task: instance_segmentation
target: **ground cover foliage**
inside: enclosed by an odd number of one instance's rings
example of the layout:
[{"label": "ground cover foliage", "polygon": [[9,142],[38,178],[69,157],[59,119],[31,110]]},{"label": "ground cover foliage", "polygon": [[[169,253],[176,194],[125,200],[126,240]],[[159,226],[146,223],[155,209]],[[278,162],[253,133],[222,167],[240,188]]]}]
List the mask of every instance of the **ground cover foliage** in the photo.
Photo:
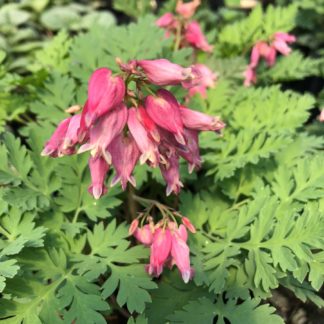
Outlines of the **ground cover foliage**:
[{"label": "ground cover foliage", "polygon": [[[176,1],[167,1],[155,8],[150,1],[131,1],[126,8],[123,1],[113,1],[113,11],[131,22],[117,25],[117,17],[102,4],[97,8],[88,3],[78,4],[67,1],[31,1],[14,4],[3,3],[0,12],[0,30],[4,30],[0,39],[0,124],[1,134],[0,159],[0,318],[3,323],[102,323],[119,321],[133,323],[284,323],[287,319],[280,315],[269,301],[275,288],[282,287],[304,302],[308,301],[319,308],[324,306],[324,301],[319,293],[324,281],[324,148],[323,126],[316,118],[323,103],[323,91],[318,85],[324,74],[322,54],[323,34],[318,27],[323,23],[324,1],[277,1],[274,7],[258,5],[251,9],[243,9],[229,1],[213,11],[205,2],[194,17],[202,23],[208,39],[214,47],[212,54],[200,53],[194,56],[191,47],[174,50],[172,38],[167,39],[154,22],[163,13],[174,9]],[[160,175],[144,166],[138,167],[135,173],[137,187],[122,193],[118,186],[110,189],[107,195],[96,201],[87,191],[90,177],[87,167],[87,154],[55,159],[40,156],[43,146],[59,121],[67,117],[66,107],[85,102],[88,78],[95,68],[106,66],[117,71],[116,56],[124,60],[165,58],[183,66],[190,66],[194,60],[206,64],[219,74],[215,87],[208,89],[206,99],[196,94],[189,102],[188,107],[213,115],[220,115],[227,125],[221,138],[212,133],[202,134],[200,141],[203,165],[197,173],[189,174],[185,167],[180,169],[184,187],[180,195],[166,198]],[[156,199],[176,209],[189,218],[198,231],[188,238],[195,277],[185,285],[176,271],[167,269],[159,279],[150,279],[143,266],[148,263],[149,249],[137,244],[127,233],[132,218],[144,208],[133,200],[134,191],[139,196]],[[259,66],[257,85],[247,88],[243,86],[243,73],[248,63],[252,46],[259,40],[267,39],[277,31],[294,33],[298,38],[291,55],[278,57],[274,67]],[[171,88],[178,100],[182,101],[186,93]]]}]

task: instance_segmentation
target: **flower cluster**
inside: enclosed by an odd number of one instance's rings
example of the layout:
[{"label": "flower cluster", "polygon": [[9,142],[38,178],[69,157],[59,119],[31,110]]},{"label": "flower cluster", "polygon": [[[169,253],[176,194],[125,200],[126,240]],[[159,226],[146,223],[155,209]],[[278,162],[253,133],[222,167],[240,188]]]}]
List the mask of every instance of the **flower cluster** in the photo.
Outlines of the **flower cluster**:
[{"label": "flower cluster", "polygon": [[197,8],[200,4],[200,0],[194,0],[190,2],[184,4],[182,0],[177,1],[176,11],[177,15],[175,15],[169,12],[160,17],[156,22],[157,26],[166,30],[166,37],[174,36],[176,40],[176,47],[190,47],[207,52],[211,52],[213,50],[213,46],[210,45],[204,35],[198,22],[190,19],[194,14]]},{"label": "flower cluster", "polygon": [[[176,85],[181,84],[187,88],[195,87],[197,81],[205,77],[194,67],[184,68],[165,59],[131,61],[125,64],[117,60],[121,70],[119,74],[115,75],[107,68],[97,69],[90,78],[88,86],[88,97],[81,114],[76,114],[62,121],[46,144],[42,154],[56,157],[89,151],[91,155],[89,161],[92,183],[88,191],[97,199],[106,192],[105,179],[110,167],[114,167],[116,174],[111,183],[111,187],[119,182],[124,190],[128,182],[135,186],[135,180],[132,174],[134,168],[138,161],[142,164],[146,163],[152,167],[159,167],[167,185],[167,195],[173,192],[177,194],[182,186],[179,171],[179,156],[188,161],[190,172],[202,165],[199,153],[198,135],[200,131],[213,131],[218,132],[226,125],[217,117],[212,117],[190,109],[180,104],[170,91],[160,88],[155,92],[150,88],[150,84],[159,86]],[[75,112],[76,109],[74,105],[69,111]]]},{"label": "flower cluster", "polygon": [[[167,38],[174,35],[175,49],[185,47],[189,47],[206,52],[212,52],[213,46],[209,44],[201,29],[200,24],[196,21],[191,19],[200,4],[200,0],[195,0],[185,3],[181,0],[178,0],[176,7],[176,15],[169,12],[160,17],[156,22],[158,27],[165,29],[165,35]],[[196,73],[202,76],[198,81],[197,79],[194,86],[191,84],[182,84],[185,88],[189,89],[187,97],[187,101],[198,92],[205,99],[207,95],[206,92],[207,88],[211,88],[215,86],[215,82],[218,76],[204,64],[196,64],[192,66]]]},{"label": "flower cluster", "polygon": [[174,211],[175,216],[181,217],[182,224],[179,227],[175,221],[166,216],[155,225],[151,216],[143,217],[142,220],[147,220],[147,224],[139,228],[139,218],[135,219],[132,223],[129,230],[129,234],[134,236],[139,242],[148,247],[150,247],[150,262],[146,267],[146,271],[152,276],[156,277],[160,276],[165,265],[172,269],[173,264],[178,267],[184,282],[187,283],[193,276],[194,272],[190,265],[190,251],[187,242],[188,235],[187,228],[192,234],[196,232],[195,228],[187,217],[183,217]]},{"label": "flower cluster", "polygon": [[256,83],[257,79],[256,73],[256,69],[259,63],[261,58],[263,58],[268,66],[270,67],[274,65],[276,61],[277,52],[282,54],[286,56],[290,54],[291,48],[287,45],[296,41],[295,36],[287,33],[278,32],[274,34],[270,43],[264,41],[260,41],[256,43],[253,47],[251,54],[250,63],[247,68],[245,72],[245,78],[244,85],[249,86]]}]

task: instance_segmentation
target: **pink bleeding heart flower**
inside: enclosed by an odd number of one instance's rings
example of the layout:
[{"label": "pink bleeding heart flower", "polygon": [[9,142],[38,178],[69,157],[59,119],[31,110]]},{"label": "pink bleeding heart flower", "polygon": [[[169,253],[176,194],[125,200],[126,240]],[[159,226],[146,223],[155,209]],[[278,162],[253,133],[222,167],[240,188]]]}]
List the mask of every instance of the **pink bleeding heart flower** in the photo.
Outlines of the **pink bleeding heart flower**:
[{"label": "pink bleeding heart flower", "polygon": [[181,116],[184,126],[190,129],[200,131],[214,131],[218,132],[223,129],[225,125],[220,119],[218,116],[210,116],[201,112],[195,111],[187,108],[181,105],[180,110]]},{"label": "pink bleeding heart flower", "polygon": [[149,224],[147,224],[142,227],[137,228],[134,232],[134,235],[137,240],[141,243],[146,246],[150,246],[152,244],[153,240],[153,233],[151,228]]},{"label": "pink bleeding heart flower", "polygon": [[128,119],[127,123],[129,130],[133,137],[136,143],[139,150],[142,154],[140,158],[140,163],[142,164],[149,160],[154,167],[157,166],[159,159],[159,155],[157,147],[155,143],[150,139],[148,135],[148,131],[140,121],[140,114],[139,109],[134,108],[130,108],[128,112]]},{"label": "pink bleeding heart flower", "polygon": [[121,182],[122,189],[125,190],[128,181],[136,188],[136,183],[135,179],[132,175],[133,170],[136,164],[139,157],[139,151],[133,138],[130,133],[129,135],[119,134],[113,139],[108,148],[108,152],[109,151],[112,157],[112,163],[116,171],[116,175],[111,182],[111,186],[114,186],[116,183]]},{"label": "pink bleeding heart flower", "polygon": [[78,151],[78,153],[82,153],[86,151],[91,151],[91,155],[95,157],[99,156],[103,156],[106,160],[108,164],[111,164],[111,156],[107,149],[108,146],[115,137],[120,134],[126,124],[128,113],[126,106],[121,102],[115,109],[102,116],[94,126],[90,129],[89,136],[89,141],[81,146]]},{"label": "pink bleeding heart flower", "polygon": [[112,71],[107,68],[100,68],[95,71],[90,78],[88,88],[88,92],[87,109],[83,111],[86,125],[88,127],[95,122],[96,119],[101,116],[113,109],[117,105],[121,103],[125,95],[125,84],[123,79],[119,76],[112,76]]},{"label": "pink bleeding heart flower", "polygon": [[287,56],[288,55],[291,53],[291,48],[287,45],[296,41],[296,37],[293,35],[286,33],[278,32],[274,34],[274,41],[272,42],[272,46],[279,52],[283,55]]},{"label": "pink bleeding heart flower", "polygon": [[256,83],[257,79],[256,73],[253,67],[248,66],[244,73],[245,78],[244,82],[244,86],[248,87]]},{"label": "pink bleeding heart flower", "polygon": [[172,259],[172,263],[176,264],[182,276],[184,282],[187,284],[193,275],[193,270],[190,266],[190,251],[188,245],[186,244],[187,238],[187,233],[186,229],[184,225],[180,225],[178,229],[173,230],[172,237],[171,235],[172,241],[171,253]]},{"label": "pink bleeding heart flower", "polygon": [[181,0],[178,0],[176,7],[176,12],[183,17],[183,18],[188,19],[192,17],[196,11],[196,10],[200,4],[200,0],[194,0],[190,2],[185,3]]},{"label": "pink bleeding heart flower", "polygon": [[149,116],[144,107],[140,106],[138,108],[138,117],[142,124],[145,128],[154,141],[158,143],[160,142],[160,135],[157,126]]},{"label": "pink bleeding heart flower", "polygon": [[161,86],[170,85],[175,85],[179,84],[184,81],[192,78],[192,72],[191,68],[184,68],[177,64],[172,63],[166,59],[158,59],[154,60],[143,60],[137,61],[137,65],[140,66],[151,83]]},{"label": "pink bleeding heart flower", "polygon": [[185,141],[183,137],[183,124],[180,113],[179,104],[176,99],[172,94],[172,93],[164,89],[157,90],[157,95],[155,96],[150,95],[146,97],[145,102],[145,107],[148,114],[153,121],[159,126],[174,134],[177,141],[182,144],[185,144]]},{"label": "pink bleeding heart flower", "polygon": [[184,135],[186,139],[187,144],[186,146],[186,150],[178,150],[178,154],[182,157],[189,163],[188,168],[189,169],[189,173],[192,173],[194,169],[199,169],[201,166],[202,161],[200,156],[199,147],[198,135],[198,131],[185,128],[184,131]]},{"label": "pink bleeding heart flower", "polygon": [[93,196],[95,199],[99,199],[102,195],[106,193],[107,189],[104,183],[106,175],[109,169],[109,166],[105,160],[101,157],[90,157],[89,161],[89,165],[91,176],[92,183],[88,190]]},{"label": "pink bleeding heart flower", "polygon": [[268,66],[270,66],[274,65],[276,58],[276,52],[275,48],[274,48],[265,42],[261,41],[256,43],[252,49],[250,63],[250,67],[254,69],[255,68],[256,68],[259,62],[262,57],[266,60]]},{"label": "pink bleeding heart flower", "polygon": [[174,15],[172,13],[168,12],[163,15],[158,19],[156,21],[156,25],[161,28],[168,28],[173,26],[176,20],[175,19]]},{"label": "pink bleeding heart flower", "polygon": [[172,239],[170,230],[167,228],[165,229],[157,228],[153,236],[153,241],[150,248],[151,252],[150,257],[150,264],[146,268],[147,272],[151,275],[157,277],[162,273],[163,267],[169,256],[171,249],[171,245]]},{"label": "pink bleeding heart flower", "polygon": [[50,139],[45,145],[45,147],[40,155],[45,156],[60,157],[65,155],[69,155],[75,153],[75,146],[78,142],[78,136],[77,134],[80,123],[81,115],[75,115],[63,120],[58,126],[54,132]]},{"label": "pink bleeding heart flower", "polygon": [[180,191],[183,186],[182,182],[180,181],[179,162],[179,157],[175,155],[173,155],[168,158],[167,163],[168,164],[160,164],[160,167],[161,173],[164,179],[167,184],[166,195],[168,196],[173,192],[178,195]]},{"label": "pink bleeding heart flower", "polygon": [[197,93],[201,94],[202,97],[205,98],[207,97],[207,91],[206,93],[207,88],[212,88],[215,86],[215,82],[217,78],[217,75],[209,69],[206,65],[202,64],[196,64],[191,67],[193,73],[196,77],[190,82],[184,82],[182,83],[183,87],[189,89],[189,97],[191,97]]},{"label": "pink bleeding heart flower", "polygon": [[184,36],[186,41],[192,46],[203,51],[208,52],[212,52],[213,48],[213,46],[209,44],[202,31],[198,22],[196,21],[191,21],[186,27],[185,34]]}]

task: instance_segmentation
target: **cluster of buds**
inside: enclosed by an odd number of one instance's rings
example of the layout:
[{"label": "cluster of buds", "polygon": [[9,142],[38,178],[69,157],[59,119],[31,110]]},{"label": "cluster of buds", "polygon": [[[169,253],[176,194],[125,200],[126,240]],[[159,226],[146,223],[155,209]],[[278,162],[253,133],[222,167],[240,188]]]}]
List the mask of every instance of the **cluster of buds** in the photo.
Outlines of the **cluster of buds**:
[{"label": "cluster of buds", "polygon": [[169,12],[160,17],[156,22],[157,26],[166,30],[165,36],[169,38],[172,34],[175,37],[176,49],[184,47],[192,47],[195,49],[207,52],[212,52],[213,48],[208,42],[202,31],[201,27],[197,21],[191,19],[200,3],[200,0],[194,0],[190,2],[184,4],[182,0],[178,0],[176,7],[177,16]]},{"label": "cluster of buds", "polygon": [[[142,164],[146,163],[152,167],[159,167],[167,185],[167,195],[173,192],[177,194],[182,186],[179,171],[179,156],[188,161],[190,172],[201,166],[201,159],[199,153],[198,135],[200,131],[212,131],[219,132],[225,125],[217,116],[213,117],[190,109],[180,104],[171,92],[159,87],[155,92],[149,87],[151,83],[156,86],[176,85],[181,84],[187,88],[194,87],[199,79],[203,77],[196,68],[184,68],[165,59],[157,60],[141,60],[124,63],[117,59],[121,72],[113,75],[111,70],[104,68],[97,69],[90,78],[88,86],[88,97],[81,113],[73,115],[60,123],[50,139],[46,144],[42,154],[55,157],[90,151],[91,155],[89,161],[92,183],[88,191],[97,199],[106,192],[105,179],[110,167],[114,166],[116,174],[111,183],[111,187],[119,182],[124,190],[128,182],[135,186],[135,180],[132,174],[134,168],[138,161]],[[75,112],[74,106],[69,111]]]},{"label": "cluster of buds", "polygon": [[[184,217],[178,213],[167,207],[158,203],[157,206],[163,214],[163,219],[154,225],[153,218],[146,213],[141,213],[132,223],[129,230],[129,234],[134,236],[139,242],[148,247],[150,247],[150,263],[145,267],[148,274],[155,277],[159,277],[163,270],[164,266],[171,268],[176,265],[180,272],[184,282],[187,283],[193,276],[194,272],[190,265],[190,251],[187,242],[188,234],[187,229],[193,233],[197,232],[195,228],[187,217]],[[181,219],[182,224],[178,226],[176,220],[176,216]]]},{"label": "cluster of buds", "polygon": [[257,79],[256,73],[256,69],[262,57],[270,68],[275,64],[276,60],[277,53],[280,53],[285,56],[289,55],[291,52],[291,48],[287,45],[296,41],[296,36],[286,33],[278,32],[274,34],[270,43],[263,41],[259,41],[254,45],[251,53],[250,62],[245,72],[245,78],[244,85],[249,86],[256,83]]},{"label": "cluster of buds", "polygon": [[[212,52],[213,48],[208,42],[202,31],[201,27],[197,21],[191,19],[200,4],[200,0],[195,0],[185,3],[181,0],[178,0],[176,7],[176,15],[169,12],[160,17],[156,22],[158,27],[165,29],[165,36],[168,37],[174,36],[175,49],[186,47],[191,47],[197,50],[208,52]],[[197,79],[195,86],[183,84],[183,86],[189,89],[187,97],[187,101],[198,92],[203,98],[206,98],[206,90],[215,86],[215,82],[217,78],[217,74],[212,71],[204,64],[196,64],[191,67],[202,76],[198,81]]]}]

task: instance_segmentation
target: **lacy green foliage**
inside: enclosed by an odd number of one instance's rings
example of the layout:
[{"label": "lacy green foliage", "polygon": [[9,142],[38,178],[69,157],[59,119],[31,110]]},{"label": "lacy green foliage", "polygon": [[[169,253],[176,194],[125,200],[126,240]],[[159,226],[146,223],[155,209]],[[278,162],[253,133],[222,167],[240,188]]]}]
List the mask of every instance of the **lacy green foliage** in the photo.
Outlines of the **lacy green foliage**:
[{"label": "lacy green foliage", "polygon": [[[286,147],[292,142],[295,131],[299,127],[308,119],[308,112],[312,107],[314,103],[314,99],[308,95],[301,96],[291,92],[281,92],[278,87],[260,89],[251,89],[241,88],[235,94],[230,97],[225,97],[221,99],[217,99],[217,87],[214,95],[213,91],[209,91],[209,100],[211,104],[207,108],[209,112],[217,114],[221,112],[221,116],[225,119],[228,124],[228,128],[224,133],[224,137],[210,144],[212,134],[207,134],[202,139],[202,145],[207,151],[204,156],[205,160],[208,165],[208,174],[215,174],[217,179],[222,179],[232,176],[237,169],[241,168],[250,163],[255,164],[261,159],[267,158]],[[212,152],[208,152],[212,144],[213,148]],[[226,102],[226,109],[223,109]],[[228,96],[232,93],[229,91]]]},{"label": "lacy green foliage", "polygon": [[[303,302],[310,301],[320,307],[324,307],[324,301],[317,293],[324,283],[324,208],[323,137],[315,136],[314,124],[305,125],[316,102],[312,96],[283,90],[274,84],[320,74],[322,60],[303,57],[295,48],[289,57],[280,57],[271,69],[258,68],[258,77],[262,87],[249,89],[241,87],[247,57],[254,42],[261,39],[267,40],[276,31],[290,31],[294,26],[305,27],[300,20],[309,11],[316,11],[316,19],[322,16],[320,5],[322,1],[297,1],[304,9],[296,14],[296,5],[285,7],[268,7],[264,12],[258,5],[247,18],[243,12],[224,11],[215,15],[222,18],[214,53],[208,57],[200,53],[197,58],[220,74],[215,88],[209,89],[207,99],[196,96],[190,101],[189,107],[214,115],[220,115],[227,125],[222,137],[211,133],[200,137],[204,162],[202,170],[191,175],[181,165],[181,176],[186,188],[178,200],[171,197],[166,202],[190,218],[198,230],[188,238],[196,277],[185,285],[176,271],[166,270],[159,280],[154,281],[145,273],[144,264],[148,262],[149,249],[135,244],[128,236],[128,225],[123,221],[130,219],[127,193],[123,195],[119,188],[110,188],[108,195],[96,201],[86,192],[91,179],[87,167],[87,154],[57,159],[40,157],[43,145],[59,121],[69,116],[64,110],[70,106],[84,103],[88,77],[95,68],[106,66],[116,70],[115,60],[167,58],[184,66],[192,64],[192,50],[187,48],[172,52],[172,39],[163,39],[164,32],[155,26],[153,16],[139,17],[137,22],[116,27],[108,11],[95,11],[88,6],[68,4],[53,9],[46,0],[28,2],[24,8],[15,4],[0,10],[0,31],[4,24],[4,10],[11,26],[4,43],[1,34],[0,47],[6,50],[12,45],[12,53],[0,54],[0,126],[3,131],[6,124],[15,131],[15,136],[8,131],[1,136],[0,161],[0,320],[6,323],[106,323],[119,313],[130,315],[127,323],[262,323],[283,323],[266,300],[277,287],[285,287]],[[160,172],[141,165],[136,170],[137,194],[153,196],[165,201]],[[63,25],[70,30],[83,32],[72,36],[65,30],[43,45],[35,43],[19,49],[18,42],[23,45],[40,37],[24,29],[36,17],[49,29],[54,30]],[[135,17],[150,10],[151,1],[132,1],[125,7],[124,1],[113,1],[114,8]],[[203,9],[207,28],[214,28],[215,14]],[[33,76],[14,74],[9,71],[35,71]],[[162,10],[174,9],[174,1],[169,1]],[[175,95],[181,100],[186,92],[176,90]],[[13,120],[23,125],[17,132]],[[25,33],[13,37],[17,29]],[[310,32],[319,23],[307,27]],[[33,64],[26,66],[32,56]]]}]

